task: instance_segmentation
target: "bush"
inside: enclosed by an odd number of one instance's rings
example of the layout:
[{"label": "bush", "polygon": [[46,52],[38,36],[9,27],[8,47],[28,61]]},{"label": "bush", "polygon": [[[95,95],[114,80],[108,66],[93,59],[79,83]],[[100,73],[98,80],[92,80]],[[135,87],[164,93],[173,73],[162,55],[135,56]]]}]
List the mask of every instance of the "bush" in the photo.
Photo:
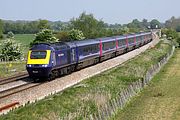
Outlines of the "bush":
[{"label": "bush", "polygon": [[57,42],[57,39],[54,35],[52,31],[52,30],[47,29],[43,29],[43,30],[38,33],[37,32],[35,39],[30,43],[30,47],[31,46],[38,43],[50,43]]},{"label": "bush", "polygon": [[16,42],[12,39],[7,39],[4,43],[3,41],[2,48],[0,54],[0,59],[12,61],[14,60],[18,60],[22,58],[22,51],[20,45],[21,44],[15,43]]},{"label": "bush", "polygon": [[11,31],[7,33],[7,38],[14,38],[14,36],[13,31],[12,33]]},{"label": "bush", "polygon": [[163,32],[161,33],[166,35],[168,39],[172,40],[173,39],[177,39],[178,38],[178,34],[175,30],[171,29],[164,29],[161,31]]},{"label": "bush", "polygon": [[177,44],[178,42],[178,47],[180,47],[180,38],[179,36],[176,40]]},{"label": "bush", "polygon": [[80,40],[85,39],[83,32],[77,29],[72,29],[69,33],[70,40]]},{"label": "bush", "polygon": [[2,33],[0,36],[0,39],[3,39],[4,37]]},{"label": "bush", "polygon": [[58,41],[69,41],[70,40],[69,33],[64,31],[60,32],[59,32],[54,36],[58,39],[60,40]]}]

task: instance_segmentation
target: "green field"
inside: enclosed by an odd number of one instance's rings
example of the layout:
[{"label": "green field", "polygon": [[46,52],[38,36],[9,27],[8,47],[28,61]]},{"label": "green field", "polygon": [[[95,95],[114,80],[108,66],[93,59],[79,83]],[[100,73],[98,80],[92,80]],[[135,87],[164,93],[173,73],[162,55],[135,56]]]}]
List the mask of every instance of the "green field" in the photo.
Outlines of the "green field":
[{"label": "green field", "polygon": [[97,113],[98,107],[102,106],[108,102],[110,100],[116,97],[121,91],[123,89],[133,82],[143,77],[147,70],[153,64],[157,63],[160,59],[163,56],[169,51],[171,47],[169,44],[163,43],[163,41],[162,41],[155,47],[150,49],[133,59],[128,62],[127,62],[122,65],[112,69],[90,78],[80,83],[79,84],[64,91],[48,97],[45,99],[37,102],[15,110],[11,112],[6,115],[0,117],[0,119],[4,120],[8,119],[12,120],[15,118],[22,120],[27,119],[25,120],[54,119],[60,117],[58,116],[63,116],[67,113],[77,113],[77,110],[81,108],[83,112],[80,112],[80,117],[83,113],[83,115],[93,114],[91,113]]},{"label": "green field", "polygon": [[180,49],[177,49],[174,55],[161,71],[155,76],[149,86],[143,90],[143,92],[137,97],[132,100],[127,106],[124,110],[118,112],[116,116],[115,115],[114,120],[120,120],[118,119],[127,120],[179,120],[180,118],[180,86]]},{"label": "green field", "polygon": [[30,41],[31,43],[35,37],[35,35],[33,34],[15,34],[15,38],[16,42],[20,43],[23,48],[24,52],[22,53],[26,54],[29,48]]},{"label": "green field", "polygon": [[32,42],[35,37],[35,35],[33,34],[15,34],[15,40],[17,40],[17,42],[21,43],[23,45],[29,46],[30,42]]}]

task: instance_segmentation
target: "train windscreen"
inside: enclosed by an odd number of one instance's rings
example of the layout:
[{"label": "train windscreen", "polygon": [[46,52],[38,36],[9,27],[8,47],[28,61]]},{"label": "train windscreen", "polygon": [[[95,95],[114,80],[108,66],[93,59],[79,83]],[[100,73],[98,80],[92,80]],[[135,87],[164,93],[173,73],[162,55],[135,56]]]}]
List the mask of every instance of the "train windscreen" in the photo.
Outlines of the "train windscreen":
[{"label": "train windscreen", "polygon": [[47,52],[45,51],[32,51],[31,54],[30,58],[33,59],[45,59],[46,57]]}]

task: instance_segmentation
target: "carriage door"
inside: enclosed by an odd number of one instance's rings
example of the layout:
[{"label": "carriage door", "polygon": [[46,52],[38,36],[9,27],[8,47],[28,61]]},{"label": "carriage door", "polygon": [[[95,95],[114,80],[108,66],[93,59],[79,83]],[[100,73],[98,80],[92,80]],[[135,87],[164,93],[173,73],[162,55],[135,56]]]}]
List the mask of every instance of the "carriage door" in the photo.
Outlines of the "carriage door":
[{"label": "carriage door", "polygon": [[53,66],[56,66],[56,58],[54,50],[52,53],[52,60],[53,62],[52,61]]},{"label": "carriage door", "polygon": [[72,48],[71,51],[71,61],[72,63],[76,61],[75,54],[75,48]]},{"label": "carriage door", "polygon": [[70,49],[67,49],[67,63],[70,64],[71,62],[71,53]]}]

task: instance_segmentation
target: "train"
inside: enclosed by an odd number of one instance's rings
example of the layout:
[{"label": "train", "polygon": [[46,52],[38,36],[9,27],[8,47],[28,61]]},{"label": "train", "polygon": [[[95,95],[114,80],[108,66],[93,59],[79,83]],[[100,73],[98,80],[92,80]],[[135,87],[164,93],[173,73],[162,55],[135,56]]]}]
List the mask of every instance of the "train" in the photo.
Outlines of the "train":
[{"label": "train", "polygon": [[26,68],[30,78],[34,79],[38,79],[45,78],[49,80],[51,80],[55,78],[72,72],[104,61],[120,55],[126,53],[130,51],[138,48],[152,41],[153,37],[153,36],[152,32],[148,31],[149,32],[144,32],[133,34],[109,37],[92,39],[88,39],[79,41],[66,42],[46,43],[39,43],[34,45],[29,49],[28,54]]}]

